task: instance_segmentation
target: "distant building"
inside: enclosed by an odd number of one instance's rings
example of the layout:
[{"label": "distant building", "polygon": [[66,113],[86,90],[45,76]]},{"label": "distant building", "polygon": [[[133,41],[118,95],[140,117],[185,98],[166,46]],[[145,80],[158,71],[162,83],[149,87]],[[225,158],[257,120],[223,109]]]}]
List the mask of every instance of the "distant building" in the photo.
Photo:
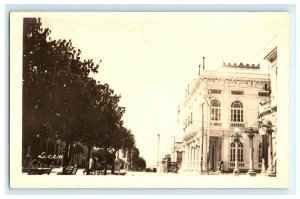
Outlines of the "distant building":
[{"label": "distant building", "polygon": [[175,145],[174,149],[175,151],[175,159],[174,161],[176,162],[179,169],[181,168],[182,161],[183,147],[183,143],[181,142],[176,142]]},{"label": "distant building", "polygon": [[[186,88],[186,95],[181,106],[180,113],[180,121],[183,126],[183,141],[182,170],[187,171],[192,171],[207,172],[208,170],[217,171],[220,161],[224,162],[223,168],[225,172],[229,172],[234,169],[235,151],[235,143],[231,140],[231,136],[234,132],[234,128],[239,127],[241,132],[248,130],[250,126],[258,131],[258,106],[260,102],[266,102],[269,98],[269,92],[265,90],[266,85],[269,85],[268,75],[260,70],[260,65],[238,64],[224,63],[220,69],[211,71],[204,69],[204,60],[202,72],[199,66],[199,76]],[[249,167],[249,141],[247,137],[238,143],[238,169],[247,171]],[[262,149],[261,139],[258,135],[254,140],[254,169],[261,170],[261,159]]]},{"label": "distant building", "polygon": [[131,160],[130,153],[131,155],[131,150],[125,149],[120,149],[117,155],[117,158],[121,159],[123,162],[122,169],[129,170],[131,169]]}]

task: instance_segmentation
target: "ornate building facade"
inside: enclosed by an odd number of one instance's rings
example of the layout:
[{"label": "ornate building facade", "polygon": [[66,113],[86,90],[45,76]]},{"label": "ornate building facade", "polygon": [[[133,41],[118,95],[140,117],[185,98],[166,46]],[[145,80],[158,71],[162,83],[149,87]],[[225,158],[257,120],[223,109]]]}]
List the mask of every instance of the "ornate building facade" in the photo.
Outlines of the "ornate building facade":
[{"label": "ornate building facade", "polygon": [[270,79],[271,81],[268,89],[270,92],[270,97],[266,102],[260,103],[259,110],[260,130],[263,140],[263,148],[262,163],[263,161],[262,168],[262,173],[265,173],[270,176],[276,176],[277,150],[277,80],[278,72],[277,74],[278,69],[277,64],[277,46],[267,54],[264,59],[269,62],[268,68],[270,72]]},{"label": "ornate building facade", "polygon": [[[218,171],[220,162],[223,163],[222,169],[226,172],[231,172],[235,166],[235,156],[238,160],[238,169],[247,171],[249,167],[249,137],[243,137],[238,143],[237,151],[232,137],[235,128],[239,128],[241,133],[248,130],[251,126],[255,131],[258,131],[258,122],[259,116],[258,111],[259,103],[269,100],[269,92],[265,90],[266,85],[269,85],[268,75],[261,71],[260,65],[239,64],[223,63],[223,66],[217,70],[211,71],[204,69],[200,72],[199,66],[199,74],[188,87],[186,90],[186,95],[180,109],[180,122],[183,126],[183,141],[182,170],[187,171],[195,171],[203,173],[210,171]],[[253,140],[253,163],[255,170],[261,170],[262,154],[262,140],[260,136],[256,136]]]}]

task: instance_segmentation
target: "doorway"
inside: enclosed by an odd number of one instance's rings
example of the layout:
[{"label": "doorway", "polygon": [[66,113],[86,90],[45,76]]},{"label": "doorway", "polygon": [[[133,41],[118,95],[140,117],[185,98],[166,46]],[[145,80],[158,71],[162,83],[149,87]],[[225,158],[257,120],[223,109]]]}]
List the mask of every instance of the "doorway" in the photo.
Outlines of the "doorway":
[{"label": "doorway", "polygon": [[218,170],[218,164],[221,160],[221,149],[222,151],[221,142],[221,138],[219,137],[215,137],[211,136],[210,138],[209,145],[209,170],[214,171],[214,172]]}]

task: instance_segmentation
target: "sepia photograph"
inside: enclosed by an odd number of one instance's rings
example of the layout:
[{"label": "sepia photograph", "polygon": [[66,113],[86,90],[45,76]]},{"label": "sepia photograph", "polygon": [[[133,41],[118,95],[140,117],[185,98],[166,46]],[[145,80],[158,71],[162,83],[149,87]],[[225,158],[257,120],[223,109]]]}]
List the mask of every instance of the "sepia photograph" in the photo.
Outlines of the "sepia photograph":
[{"label": "sepia photograph", "polygon": [[10,188],[288,188],[290,181],[290,67],[290,12],[10,12],[10,19],[10,146]]}]

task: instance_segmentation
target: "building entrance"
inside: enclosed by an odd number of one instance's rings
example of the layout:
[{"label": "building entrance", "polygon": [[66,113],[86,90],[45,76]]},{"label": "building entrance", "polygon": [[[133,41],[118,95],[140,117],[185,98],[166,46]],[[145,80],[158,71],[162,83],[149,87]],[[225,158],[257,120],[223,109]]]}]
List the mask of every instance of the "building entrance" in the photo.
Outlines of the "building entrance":
[{"label": "building entrance", "polygon": [[221,153],[222,149],[221,144],[221,138],[219,137],[210,137],[209,144],[209,170],[216,171],[218,170],[218,164],[221,160]]}]

